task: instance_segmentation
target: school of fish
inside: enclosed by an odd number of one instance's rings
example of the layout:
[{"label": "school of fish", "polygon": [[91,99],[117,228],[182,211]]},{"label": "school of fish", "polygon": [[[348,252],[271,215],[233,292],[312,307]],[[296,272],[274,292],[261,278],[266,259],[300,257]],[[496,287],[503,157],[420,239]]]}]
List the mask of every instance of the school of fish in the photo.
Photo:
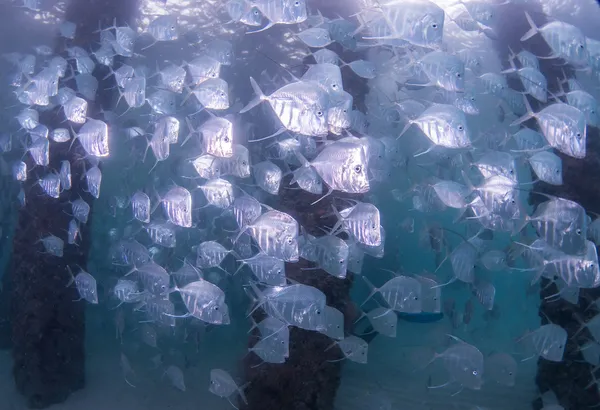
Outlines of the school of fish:
[{"label": "school of fish", "polygon": [[[600,83],[600,38],[586,38],[577,26],[551,19],[541,26],[526,12],[529,31],[520,34],[520,50],[510,49],[502,70],[486,71],[482,56],[466,46],[454,49],[443,37],[448,25],[496,40],[496,19],[506,2],[458,1],[450,11],[429,0],[365,1],[359,13],[344,17],[325,16],[302,0],[224,0],[222,18],[246,38],[282,25],[291,31],[306,55],[301,70],[291,70],[284,61],[273,62],[274,75],[246,76],[245,82],[253,95],[235,94],[228,84],[229,75],[242,75],[234,39],[204,37],[194,55],[185,55],[182,62],[160,61],[151,69],[139,57],[158,44],[176,43],[186,37],[175,15],[155,16],[143,33],[119,21],[97,28],[97,41],[88,47],[68,46],[62,55],[44,45],[29,53],[13,52],[2,57],[13,66],[9,79],[16,111],[12,134],[0,136],[0,149],[17,185],[35,179],[32,191],[21,189],[16,199],[23,205],[42,194],[61,202],[72,219],[68,225],[39,237],[39,250],[60,259],[66,247],[79,245],[82,225],[88,224],[93,200],[105,197],[102,174],[111,168],[110,158],[125,145],[131,150],[131,166],[155,178],[149,186],[126,180],[121,194],[106,200],[130,222],[123,230],[106,221],[112,246],[106,250],[117,277],[71,265],[65,273],[65,286],[75,286],[82,300],[134,315],[145,323],[138,332],[143,343],[157,347],[157,329],[187,326],[189,317],[200,326],[246,325],[257,339],[248,353],[276,366],[289,358],[290,327],[319,332],[331,338],[331,361],[348,360],[367,365],[369,344],[364,334],[343,326],[349,319],[381,337],[395,337],[398,320],[438,314],[467,324],[475,302],[492,315],[497,312],[495,279],[506,274],[527,276],[533,285],[544,278],[557,287],[556,297],[578,304],[580,289],[600,287],[600,274],[596,244],[600,244],[600,219],[572,200],[547,195],[535,211],[528,211],[527,194],[541,184],[563,185],[562,157],[585,158],[587,129],[599,126],[598,89],[587,90],[574,78],[558,78],[559,90],[550,91],[538,57],[568,64],[589,81]],[[446,379],[427,388],[447,388],[452,395],[490,382],[514,387],[520,361],[532,358],[562,362],[568,333],[550,322],[521,336],[514,345],[528,345],[528,355],[516,356],[514,350],[483,355],[478,346],[451,334],[425,367],[441,361]],[[410,273],[397,266],[381,284],[363,269],[363,259],[384,257],[387,232],[399,229],[433,254],[435,271]],[[357,303],[354,318],[328,305],[322,290],[285,276],[301,260],[341,281],[351,277],[369,296]],[[333,226],[321,226],[320,236],[311,236],[292,211],[284,212],[276,198],[301,190],[315,211],[335,219]],[[246,402],[245,384],[222,368],[211,370],[209,391],[237,406]],[[580,348],[583,360],[600,367],[600,305],[598,315],[580,326],[590,337]],[[88,112],[99,94],[98,67],[107,72],[117,96],[112,107],[91,118]],[[57,145],[83,147],[86,162],[61,161],[60,169],[49,168],[51,153]],[[246,323],[236,323],[231,282],[239,277],[248,310]],[[444,296],[446,286],[457,286],[470,296],[467,310],[459,314]],[[70,201],[71,169],[84,165],[86,194]],[[379,204],[389,199],[410,206],[412,211],[401,217],[380,212]],[[175,389],[187,389],[180,367],[160,363]],[[542,37],[552,54],[539,56],[527,47],[532,37]],[[76,25],[66,20],[58,27],[67,44],[77,37]],[[62,119],[61,127],[52,129],[39,119],[48,111]],[[135,372],[125,355],[120,356],[126,382],[132,385]],[[551,392],[543,395],[544,409],[562,409]],[[366,86],[362,96],[343,84],[349,78]],[[96,281],[110,282],[110,295],[101,298]],[[497,248],[494,237],[511,236],[510,246]],[[23,0],[22,8],[39,11],[38,1]],[[448,215],[449,224],[433,223],[432,215]],[[177,170],[166,182],[158,177],[167,169]],[[498,107],[495,113],[484,112],[485,104]],[[123,119],[145,117],[134,124]],[[309,267],[301,275],[314,275]]]}]

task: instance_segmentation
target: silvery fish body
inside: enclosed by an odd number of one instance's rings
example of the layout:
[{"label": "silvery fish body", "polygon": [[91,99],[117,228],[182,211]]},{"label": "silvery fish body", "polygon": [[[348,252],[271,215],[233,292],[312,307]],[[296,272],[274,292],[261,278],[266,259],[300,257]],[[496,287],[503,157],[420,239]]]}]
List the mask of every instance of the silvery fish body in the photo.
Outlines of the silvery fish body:
[{"label": "silvery fish body", "polygon": [[458,57],[442,51],[432,51],[421,58],[417,64],[425,75],[427,76],[431,83],[449,91],[464,91],[465,83],[465,70],[464,63]]},{"label": "silvery fish body", "polygon": [[247,265],[252,271],[255,277],[261,282],[270,285],[281,286],[286,284],[285,269],[285,264],[283,260],[268,256],[262,253],[259,253],[250,258],[241,260],[242,265]]},{"label": "silvery fish body", "polygon": [[208,154],[204,154],[190,161],[196,171],[201,178],[208,179],[219,178],[221,175],[221,160],[213,155]]},{"label": "silvery fish body", "polygon": [[150,218],[151,202],[149,196],[143,192],[137,191],[131,198],[131,204],[134,218],[144,223],[150,223]]},{"label": "silvery fish body", "polygon": [[77,124],[82,124],[86,123],[86,118],[88,105],[87,101],[79,97],[75,96],[66,102],[63,106],[64,113],[66,118],[70,121]]},{"label": "silvery fish body", "polygon": [[131,303],[139,301],[141,296],[139,292],[139,288],[137,282],[135,281],[120,278],[114,288],[113,293],[121,303]]},{"label": "silvery fish body", "polygon": [[600,119],[598,115],[598,104],[596,99],[590,94],[582,90],[574,90],[566,94],[567,103],[572,106],[578,109],[585,114],[587,124],[591,126],[597,127],[599,123]]},{"label": "silvery fish body", "polygon": [[232,184],[226,180],[219,178],[209,179],[204,185],[199,187],[205,195],[208,204],[215,206],[218,208],[225,209],[229,208],[232,204],[235,198]]},{"label": "silvery fish body", "polygon": [[148,31],[153,38],[157,41],[170,41],[177,40],[179,36],[178,26],[176,17],[171,15],[163,15],[158,17],[151,21],[148,27]]},{"label": "silvery fish body", "polygon": [[441,358],[450,377],[450,380],[470,389],[477,390],[481,389],[483,383],[484,363],[484,358],[482,353],[474,346],[458,340],[457,343],[447,348],[444,352],[435,354],[434,359]]},{"label": "silvery fish body", "polygon": [[256,95],[255,99],[239,112],[243,113],[258,105],[263,101],[267,101],[272,108],[282,125],[286,130],[299,133],[303,135],[314,136],[327,134],[328,130],[327,115],[327,110],[329,107],[329,101],[328,94],[318,85],[311,81],[298,81],[287,84],[268,96],[264,95],[255,80],[250,76],[251,83]]},{"label": "silvery fish body", "polygon": [[61,257],[63,256],[64,242],[63,240],[53,235],[50,235],[40,239],[45,249],[46,253],[54,256]]},{"label": "silvery fish body", "polygon": [[225,301],[225,295],[221,289],[215,285],[205,280],[200,279],[177,289],[181,296],[188,310],[190,315],[207,323],[218,325],[226,325],[230,323],[228,307]]},{"label": "silvery fish body", "polygon": [[266,212],[244,228],[246,232],[247,230],[256,242],[258,246],[266,255],[278,258],[288,262],[295,262],[299,260],[298,245],[298,224],[294,218],[287,214],[276,210],[272,210]]},{"label": "silvery fish body", "polygon": [[174,65],[170,65],[170,66],[162,70],[158,74],[160,75],[161,83],[167,90],[177,93],[181,93],[185,82],[186,72],[184,68],[179,66]]},{"label": "silvery fish body", "polygon": [[228,158],[222,158],[220,162],[221,166],[221,175],[232,175],[241,178],[248,178],[251,174],[251,170],[250,155],[248,150],[245,146],[238,144],[233,144],[233,155]]},{"label": "silvery fish body", "polygon": [[471,134],[466,121],[465,114],[459,109],[451,105],[441,104],[434,104],[424,112],[416,120],[411,120],[407,127],[411,124],[416,124],[427,137],[436,145],[448,148],[467,148],[471,146]]},{"label": "silvery fish body", "polygon": [[198,85],[205,81],[209,79],[215,79],[219,77],[220,73],[221,63],[214,59],[206,55],[202,55],[187,63],[187,68],[190,75],[192,79],[192,85]]},{"label": "silvery fish body", "polygon": [[380,293],[383,298],[390,308],[398,312],[411,313],[422,313],[422,286],[420,282],[413,278],[405,276],[396,276],[387,282],[379,288],[375,288],[364,276],[363,278],[371,288],[371,293],[365,302],[375,295],[376,293]]},{"label": "silvery fish body", "polygon": [[70,140],[70,134],[68,129],[64,128],[58,128],[53,130],[50,134],[50,138],[54,141],[59,143],[66,142]]},{"label": "silvery fish body", "polygon": [[445,14],[442,8],[427,0],[420,1],[416,0],[402,1],[389,1],[377,11],[366,15],[361,27],[365,26],[372,30],[364,38],[379,40],[402,40],[417,46],[428,47],[435,47],[440,46],[442,42]]},{"label": "silvery fish body", "polygon": [[367,176],[367,170],[368,164],[366,154],[362,145],[345,142],[335,142],[326,146],[310,164],[317,172],[330,189],[350,193],[361,193],[368,192],[370,188],[369,180]]},{"label": "silvery fish body", "polygon": [[83,299],[93,304],[98,304],[98,297],[97,286],[95,278],[90,274],[84,271],[80,271],[75,277],[74,280],[76,287],[81,299]]},{"label": "silvery fish body", "polygon": [[169,248],[175,248],[176,244],[176,237],[175,230],[173,226],[167,223],[150,223],[149,225],[145,226],[145,228],[153,243]]},{"label": "silvery fish body", "polygon": [[332,235],[327,235],[316,238],[314,241],[316,261],[319,267],[331,275],[342,279],[346,277],[347,268],[349,256],[349,249],[347,244],[341,239]]},{"label": "silvery fish body", "polygon": [[214,59],[224,66],[230,66],[233,62],[234,58],[233,49],[233,45],[228,41],[217,38],[211,41],[206,47],[204,51],[206,55]]},{"label": "silvery fish body", "polygon": [[257,185],[262,189],[270,194],[274,195],[278,195],[282,176],[282,171],[277,165],[270,161],[264,161],[253,165],[254,177]]},{"label": "silvery fish body", "polygon": [[27,180],[27,165],[24,161],[19,161],[14,163],[12,168],[13,178],[17,181],[22,181],[22,182]]},{"label": "silvery fish body", "polygon": [[248,3],[260,10],[264,17],[269,20],[269,25],[278,24],[294,24],[304,22],[307,18],[307,8],[305,0],[253,0]]},{"label": "silvery fish body", "polygon": [[218,110],[223,110],[228,109],[230,105],[229,98],[229,93],[228,89],[229,87],[226,81],[220,78],[209,78],[197,85],[192,91],[198,101],[204,108]]},{"label": "silvery fish body", "polygon": [[238,225],[240,229],[244,229],[248,225],[255,221],[261,214],[262,210],[262,205],[253,197],[245,194],[236,198],[233,203],[233,209],[234,216]]},{"label": "silvery fish body", "polygon": [[102,174],[100,170],[96,165],[88,170],[85,174],[88,190],[92,196],[99,199],[100,193],[100,187],[102,179]]},{"label": "silvery fish body", "polygon": [[155,134],[160,134],[164,139],[168,140],[169,144],[176,144],[178,141],[179,132],[180,128],[180,123],[178,119],[174,117],[169,116],[165,116],[160,118],[155,125]]},{"label": "silvery fish body", "polygon": [[70,219],[69,224],[67,232],[68,244],[75,244],[78,236],[80,236],[80,231],[78,223],[75,219]]},{"label": "silvery fish body", "polygon": [[530,218],[531,222],[539,236],[542,238],[553,248],[569,254],[580,255],[586,252],[586,243],[587,221],[585,209],[581,205],[576,202],[561,198],[555,198],[539,205],[534,213]]},{"label": "silvery fish body", "polygon": [[171,91],[165,90],[157,90],[157,91],[148,96],[146,100],[152,109],[156,114],[163,115],[174,115],[176,112],[176,94]]},{"label": "silvery fish body", "polygon": [[39,179],[38,183],[47,195],[53,198],[59,198],[61,190],[60,183],[60,179],[58,175],[54,173],[51,173]]},{"label": "silvery fish body", "polygon": [[552,50],[552,56],[555,58],[561,58],[574,65],[580,67],[587,65],[589,56],[586,39],[580,29],[570,24],[559,21],[552,21],[539,28],[535,24],[527,12],[525,14],[530,25],[531,29],[521,37],[521,41],[525,41],[539,32]]},{"label": "silvery fish body", "polygon": [[87,224],[90,209],[89,203],[88,205],[83,199],[79,198],[71,202],[72,213],[75,219],[84,224]]},{"label": "silvery fish body", "polygon": [[235,392],[239,393],[243,401],[247,404],[247,401],[242,389],[238,387],[233,378],[225,370],[219,369],[212,369],[210,373],[210,382],[209,391],[214,394],[220,397],[229,399]]},{"label": "silvery fish body", "polygon": [[85,150],[88,155],[99,157],[105,157],[109,155],[108,138],[108,127],[106,123],[100,120],[88,119],[80,129],[77,135],[77,138]]},{"label": "silvery fish body", "polygon": [[380,211],[372,204],[359,202],[355,205],[338,212],[338,221],[333,229],[334,231],[339,227],[346,231],[356,241],[371,246],[380,246],[382,241],[382,236],[380,228]]},{"label": "silvery fish body", "polygon": [[538,179],[552,185],[562,185],[563,181],[562,170],[562,159],[553,153],[548,151],[544,151],[535,154],[529,157],[529,162]]},{"label": "silvery fish body", "polygon": [[326,305],[324,295],[321,291],[310,286],[298,284],[281,287],[279,286],[267,288],[262,293],[261,299],[259,299],[260,305],[267,314],[276,318],[291,326],[298,327],[307,330],[326,331],[326,326],[324,310]]},{"label": "silvery fish body", "polygon": [[228,119],[221,117],[211,117],[198,128],[202,138],[202,146],[204,153],[207,153],[216,157],[225,158],[230,158],[233,154],[233,125]]},{"label": "silvery fish body", "polygon": [[149,261],[140,266],[139,268],[134,266],[133,270],[129,273],[137,272],[139,278],[144,287],[145,290],[155,295],[166,295],[169,289],[170,277],[167,271],[161,266],[151,261]]},{"label": "silvery fish body", "polygon": [[175,225],[188,228],[192,226],[192,197],[189,191],[182,187],[175,187],[168,191],[164,198],[161,199],[163,209],[169,221]]},{"label": "silvery fish body", "polygon": [[197,253],[196,266],[202,269],[205,269],[213,267],[218,267],[222,262],[225,258],[231,251],[227,250],[224,246],[219,243],[215,241],[206,241],[197,246]]}]

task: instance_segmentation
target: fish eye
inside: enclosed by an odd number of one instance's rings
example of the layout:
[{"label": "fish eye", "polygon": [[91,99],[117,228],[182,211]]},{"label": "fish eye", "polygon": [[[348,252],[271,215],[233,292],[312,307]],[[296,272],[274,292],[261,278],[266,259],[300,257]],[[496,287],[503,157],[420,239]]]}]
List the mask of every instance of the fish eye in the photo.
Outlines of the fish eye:
[{"label": "fish eye", "polygon": [[460,73],[456,73],[456,75],[459,79],[461,76],[461,74]]},{"label": "fish eye", "polygon": [[463,131],[464,129],[465,128],[461,125],[459,125],[458,128],[459,131]]},{"label": "fish eye", "polygon": [[300,3],[299,1],[295,1],[294,5],[297,7],[301,4]]},{"label": "fish eye", "polygon": [[576,232],[576,234],[580,236],[581,234],[581,229],[577,229]]},{"label": "fish eye", "polygon": [[322,117],[323,113],[322,111],[317,111],[316,115],[319,117]]},{"label": "fish eye", "polygon": [[577,132],[579,133],[576,133],[576,136],[579,140],[581,137],[581,133]]},{"label": "fish eye", "polygon": [[478,374],[478,371],[477,370],[473,370],[472,374],[475,376],[479,375]]},{"label": "fish eye", "polygon": [[225,142],[229,142],[229,138],[226,136],[224,139]]},{"label": "fish eye", "polygon": [[242,161],[242,162],[243,165],[247,165],[247,162],[246,161]]},{"label": "fish eye", "polygon": [[291,245],[293,242],[292,238],[288,238],[287,242]]},{"label": "fish eye", "polygon": [[219,309],[218,305],[217,307],[216,305],[214,308],[215,311],[218,311]]},{"label": "fish eye", "polygon": [[340,264],[343,264],[344,262],[343,258],[342,260],[341,258],[339,261]]},{"label": "fish eye", "polygon": [[258,16],[259,14],[258,10],[255,9],[254,12],[254,14]]},{"label": "fish eye", "polygon": [[356,173],[361,173],[362,169],[363,168],[359,165],[356,165],[354,169]]},{"label": "fish eye", "polygon": [[432,28],[436,29],[438,26],[436,23],[433,23],[432,26]]},{"label": "fish eye", "polygon": [[320,315],[321,313],[320,309],[319,311],[318,309],[316,312],[317,315]]}]

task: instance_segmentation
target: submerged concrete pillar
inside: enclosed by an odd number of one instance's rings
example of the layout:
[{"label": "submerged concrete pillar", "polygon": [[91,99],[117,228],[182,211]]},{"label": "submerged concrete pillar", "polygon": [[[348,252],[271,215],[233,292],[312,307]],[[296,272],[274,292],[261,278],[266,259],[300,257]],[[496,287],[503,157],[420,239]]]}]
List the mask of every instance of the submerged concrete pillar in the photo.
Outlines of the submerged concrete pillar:
[{"label": "submerged concrete pillar", "polygon": [[[565,328],[568,335],[563,361],[557,363],[539,358],[536,382],[541,392],[551,390],[556,394],[560,404],[566,408],[586,408],[597,404],[600,400],[597,388],[585,389],[592,379],[591,374],[592,367],[583,360],[579,348],[586,340],[587,335],[583,332],[574,337],[580,326],[576,316],[588,319],[596,313],[594,310],[584,311],[589,304],[584,301],[600,297],[600,289],[581,289],[580,302],[576,306],[562,299],[545,299],[551,295],[555,295],[558,291],[557,287],[546,279],[541,280],[541,293],[540,316],[543,324],[550,322]],[[556,187],[539,181],[535,186],[534,191],[546,193],[578,202],[588,211],[600,213],[600,178],[597,171],[600,152],[600,135],[597,128],[588,128],[587,145],[587,156],[583,159],[572,158],[555,151],[561,157],[563,164],[563,185]],[[530,27],[523,12],[527,10],[539,27],[548,22],[539,7],[534,9],[533,5],[507,4],[502,7],[496,30],[499,39],[495,43],[498,54],[504,67],[508,69],[508,45],[517,53],[524,48],[539,56],[551,55],[550,49],[541,36],[537,35],[523,43],[519,39]],[[573,76],[573,68],[568,65],[560,65],[560,61],[555,59],[539,59],[540,71],[546,76],[549,90],[555,93],[558,89],[558,79],[562,79],[564,71],[567,76]],[[548,198],[531,193],[529,197],[529,204],[536,206]],[[535,112],[544,107],[529,98]],[[534,129],[538,129],[535,121],[531,120],[525,124]],[[534,408],[538,409],[542,407],[541,399],[535,399]]]},{"label": "submerged concrete pillar", "polygon": [[[82,172],[90,167],[82,147],[77,142],[69,150],[69,144],[50,143],[50,163],[47,169],[36,168],[40,177],[52,170],[59,170],[61,161],[67,160],[71,163],[72,175],[72,189],[62,193],[59,199],[53,199],[44,194],[39,186],[34,172],[30,172],[28,181],[23,185],[27,201],[19,213],[17,226],[13,239],[13,251],[7,279],[10,285],[10,318],[12,338],[13,373],[17,389],[26,399],[29,407],[42,408],[65,401],[71,393],[85,386],[85,355],[84,346],[85,324],[85,302],[73,302],[80,298],[75,288],[66,286],[70,279],[67,266],[76,272],[78,265],[85,269],[91,236],[91,221],[81,227],[81,240],[78,246],[67,245],[65,232],[72,217],[66,213],[72,211],[69,202],[81,197],[92,207],[94,198],[84,191],[85,184],[82,180]],[[133,15],[135,0],[71,0],[64,19],[77,24],[76,40],[68,42],[69,46],[78,45],[88,49],[96,44],[98,34],[94,34],[100,22],[104,27],[111,25],[115,17],[120,25],[129,22]],[[96,103],[89,106],[88,117],[99,118],[101,108],[109,109],[113,93],[106,90],[109,86],[101,80],[107,73],[99,66],[93,73],[100,82]],[[45,254],[42,244],[37,240],[52,233],[65,241],[63,258]],[[51,112],[40,114],[40,122],[52,129],[65,126],[61,113]],[[59,38],[56,43],[55,51],[63,56],[66,44]],[[33,161],[26,155],[27,169],[33,169]]]}]

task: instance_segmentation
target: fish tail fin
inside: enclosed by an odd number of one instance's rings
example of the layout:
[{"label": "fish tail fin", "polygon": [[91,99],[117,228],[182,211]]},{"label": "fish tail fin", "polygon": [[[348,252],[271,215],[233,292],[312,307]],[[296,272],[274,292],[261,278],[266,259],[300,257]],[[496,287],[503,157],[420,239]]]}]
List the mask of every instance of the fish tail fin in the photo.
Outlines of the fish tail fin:
[{"label": "fish tail fin", "polygon": [[71,286],[75,281],[75,278],[69,266],[67,264],[67,270],[70,276],[70,278],[68,284],[66,286],[67,288]]},{"label": "fish tail fin", "polygon": [[365,303],[369,300],[378,292],[378,288],[375,287],[366,277],[367,276],[362,276],[363,279],[369,287],[370,291],[370,293],[368,296],[360,306],[362,307]]},{"label": "fish tail fin", "polygon": [[511,123],[511,127],[512,126],[518,125],[530,119],[535,117],[535,113],[534,113],[528,100],[526,95],[523,95],[524,101],[527,111],[527,113],[521,117]]},{"label": "fish tail fin", "polygon": [[251,316],[256,310],[257,309],[264,304],[265,298],[263,294],[254,282],[250,281],[250,286],[252,289],[255,295],[254,297],[250,296],[255,304],[250,310],[247,316]]},{"label": "fish tail fin", "polygon": [[250,82],[255,94],[256,94],[254,98],[241,110],[240,109],[240,114],[248,111],[260,104],[260,103],[266,99],[266,97],[253,77],[250,77]]},{"label": "fish tail fin", "polygon": [[309,166],[310,164],[308,160],[300,153],[295,150],[294,153],[301,164],[303,166]]},{"label": "fish tail fin", "polygon": [[539,30],[538,28],[533,21],[531,17],[527,11],[525,11],[525,16],[530,26],[530,29],[521,37],[520,41],[525,41],[537,34]]},{"label": "fish tail fin", "polygon": [[572,337],[574,337],[580,333],[586,326],[586,324],[582,317],[576,313],[574,313],[573,316],[580,325],[579,329],[576,331]]},{"label": "fish tail fin", "polygon": [[246,405],[248,404],[244,391],[251,383],[252,382],[248,382],[238,388],[238,392],[239,392],[241,398]]},{"label": "fish tail fin", "polygon": [[409,121],[405,126],[396,139],[398,139],[403,135],[404,135],[407,130],[412,126],[413,122],[411,121]]}]

